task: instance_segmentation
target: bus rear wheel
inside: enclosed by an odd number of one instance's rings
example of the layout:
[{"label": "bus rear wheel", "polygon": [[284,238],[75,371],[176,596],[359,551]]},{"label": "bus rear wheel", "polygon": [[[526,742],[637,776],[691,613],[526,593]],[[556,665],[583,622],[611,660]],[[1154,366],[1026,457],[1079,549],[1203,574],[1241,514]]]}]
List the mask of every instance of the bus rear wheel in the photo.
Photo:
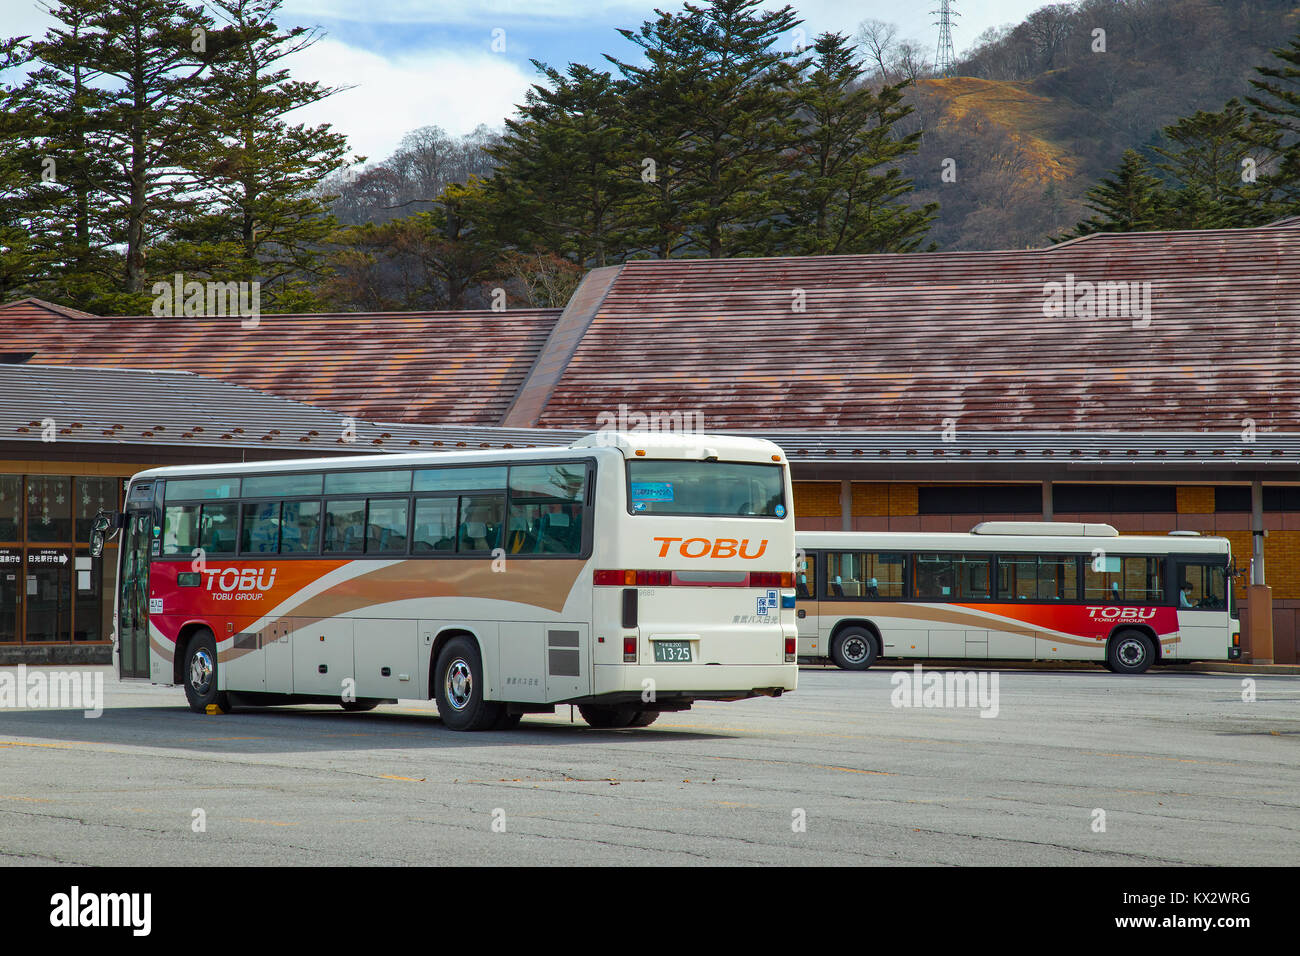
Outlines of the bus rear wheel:
[{"label": "bus rear wheel", "polygon": [[439,715],[449,729],[460,731],[474,731],[495,729],[505,710],[504,704],[483,699],[484,678],[480,652],[475,641],[464,636],[451,639],[440,652],[434,674],[434,695]]},{"label": "bus rear wheel", "polygon": [[1153,662],[1155,655],[1154,647],[1149,637],[1140,631],[1128,630],[1119,633],[1112,638],[1107,649],[1107,665],[1113,672],[1123,674],[1139,674],[1145,672]]},{"label": "bus rear wheel", "polygon": [[864,670],[870,667],[878,658],[879,648],[875,635],[865,628],[857,627],[849,627],[839,632],[833,639],[831,645],[831,658],[839,668],[854,670]]},{"label": "bus rear wheel", "polygon": [[644,712],[632,707],[622,707],[603,705],[580,706],[578,708],[581,716],[590,727],[598,729],[616,729],[634,726],[645,726],[633,724]]},{"label": "bus rear wheel", "polygon": [[216,641],[212,631],[205,628],[195,633],[187,646],[183,666],[185,693],[191,710],[200,714],[205,714],[209,705],[215,705],[223,711],[230,711],[229,694],[218,690],[218,669]]}]

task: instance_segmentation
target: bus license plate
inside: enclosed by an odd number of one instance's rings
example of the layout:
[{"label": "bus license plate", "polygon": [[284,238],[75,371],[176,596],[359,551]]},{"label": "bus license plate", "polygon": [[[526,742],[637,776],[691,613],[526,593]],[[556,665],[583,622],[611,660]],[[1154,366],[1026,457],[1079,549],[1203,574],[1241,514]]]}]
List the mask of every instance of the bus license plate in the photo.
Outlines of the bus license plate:
[{"label": "bus license plate", "polygon": [[690,641],[655,641],[654,646],[654,658],[656,662],[692,662],[692,655]]}]

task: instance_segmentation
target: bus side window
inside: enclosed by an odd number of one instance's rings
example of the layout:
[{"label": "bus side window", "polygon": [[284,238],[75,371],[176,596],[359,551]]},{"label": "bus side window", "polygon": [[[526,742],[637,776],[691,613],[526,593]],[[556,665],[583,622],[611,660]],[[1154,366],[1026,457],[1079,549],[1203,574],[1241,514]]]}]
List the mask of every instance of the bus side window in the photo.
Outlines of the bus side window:
[{"label": "bus side window", "polygon": [[797,575],[797,598],[810,599],[816,594],[816,567],[817,557],[816,553],[805,553],[804,559]]},{"label": "bus side window", "polygon": [[1175,596],[1175,605],[1187,609],[1226,610],[1226,570],[1224,566],[1198,562],[1178,561],[1176,567],[1176,587],[1178,591]]},{"label": "bus side window", "polygon": [[363,533],[364,528],[365,500],[336,500],[327,502],[323,552],[357,552],[362,550],[364,542]]},{"label": "bus side window", "polygon": [[238,515],[238,504],[231,502],[218,504],[206,503],[202,505],[200,516],[199,546],[205,550],[207,554],[234,554],[236,550]]}]

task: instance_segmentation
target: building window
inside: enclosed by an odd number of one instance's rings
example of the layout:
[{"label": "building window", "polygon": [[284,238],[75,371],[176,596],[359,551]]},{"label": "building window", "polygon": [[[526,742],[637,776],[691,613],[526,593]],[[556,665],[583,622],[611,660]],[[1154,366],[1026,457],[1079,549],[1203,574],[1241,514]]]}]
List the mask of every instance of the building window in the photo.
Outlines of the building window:
[{"label": "building window", "polygon": [[[1214,488],[1216,513],[1249,513],[1251,509],[1251,488],[1247,486],[1222,486]],[[1263,490],[1263,510],[1271,512],[1300,512],[1300,487],[1288,487],[1266,486]]]},{"label": "building window", "polygon": [[37,542],[72,542],[72,482],[70,477],[41,475],[27,477],[27,540]]},{"label": "building window", "polygon": [[1053,489],[1053,507],[1056,514],[1087,513],[1176,513],[1176,486],[1060,484],[1054,484]]},{"label": "building window", "polygon": [[22,477],[15,475],[0,475],[0,541],[20,541],[22,536],[21,531],[22,503]]},{"label": "building window", "polygon": [[80,542],[88,542],[94,517],[101,510],[110,512],[116,510],[118,503],[118,478],[76,477],[75,482],[76,503],[75,508],[75,541]]},{"label": "building window", "polygon": [[975,485],[971,486],[922,486],[918,488],[918,515],[991,514],[1025,514],[1040,515],[1042,508],[1042,494],[1040,485]]}]

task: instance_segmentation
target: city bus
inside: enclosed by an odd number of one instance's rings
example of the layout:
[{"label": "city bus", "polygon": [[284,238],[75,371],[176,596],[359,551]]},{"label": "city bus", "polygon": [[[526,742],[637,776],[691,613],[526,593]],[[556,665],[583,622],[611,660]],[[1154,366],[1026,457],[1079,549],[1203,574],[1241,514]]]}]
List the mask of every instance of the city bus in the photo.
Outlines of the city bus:
[{"label": "city bus", "polygon": [[800,658],[832,662],[845,669],[867,669],[879,658],[1074,661],[1098,661],[1116,673],[1143,673],[1155,662],[1240,659],[1240,628],[1232,607],[1231,578],[1235,574],[1228,540],[1184,531],[1164,536],[1122,536],[1110,525],[1055,522],[984,522],[967,533],[898,533],[802,532],[797,535],[796,610]]},{"label": "city bus", "polygon": [[130,479],[122,514],[100,516],[94,550],[116,526],[122,534],[114,619],[115,662],[121,679],[182,686],[196,713],[242,705],[331,702],[354,712],[403,699],[434,699],[443,724],[455,730],[503,729],[517,725],[521,716],[572,703],[593,727],[647,726],[663,711],[685,710],[698,700],[728,701],[795,690],[797,678],[793,577],[794,529],[788,463],[780,448],[768,441],[666,432],[598,432],[563,448],[387,455],[149,469]]}]

